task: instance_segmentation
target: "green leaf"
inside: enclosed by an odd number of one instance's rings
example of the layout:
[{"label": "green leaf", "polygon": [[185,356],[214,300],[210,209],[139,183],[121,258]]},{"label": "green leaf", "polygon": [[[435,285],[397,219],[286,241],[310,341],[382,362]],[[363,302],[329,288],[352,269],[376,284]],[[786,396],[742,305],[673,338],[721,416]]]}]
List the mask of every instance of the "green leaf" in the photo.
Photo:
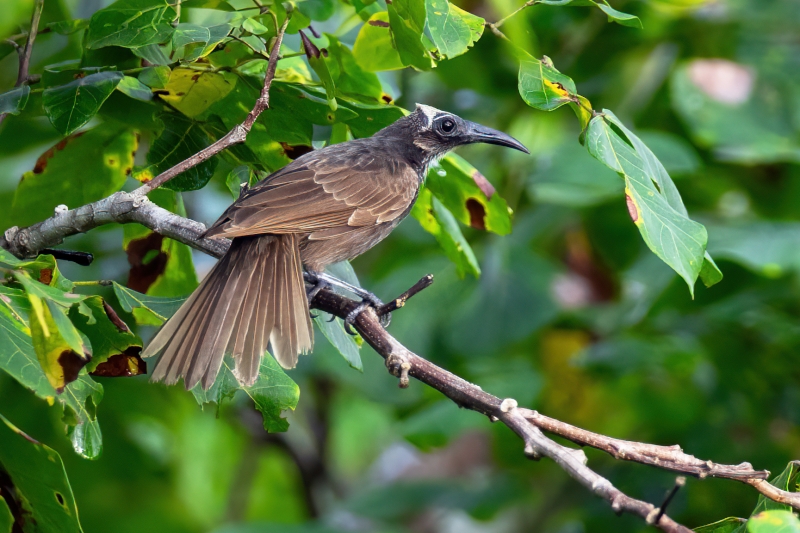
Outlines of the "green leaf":
[{"label": "green leaf", "polygon": [[221,100],[234,89],[238,78],[235,74],[228,72],[201,72],[186,68],[177,68],[171,72],[169,81],[160,95],[161,99],[188,117],[193,118],[200,115],[216,102]]},{"label": "green leaf", "polygon": [[342,320],[334,316],[324,312],[319,312],[319,315],[313,319],[315,323],[324,336],[348,363],[353,368],[363,372],[363,366],[360,355],[360,346],[353,336],[348,334],[344,329],[344,324]]},{"label": "green leaf", "polygon": [[171,42],[163,45],[154,44],[132,48],[131,51],[138,57],[146,61],[152,65],[161,66],[171,65],[173,62],[170,56],[172,52]]},{"label": "green leaf", "polygon": [[608,17],[609,22],[616,22],[622,25],[631,27],[642,28],[641,20],[635,16],[619,11],[611,7],[606,0],[601,0],[601,2],[597,2],[590,0],[537,0],[537,3],[554,6],[593,6],[597,7],[605,13]]},{"label": "green leaf", "polygon": [[696,533],[744,533],[743,529],[746,527],[747,520],[745,519],[733,517],[729,517],[717,522],[696,528],[692,531]]},{"label": "green leaf", "polygon": [[[175,113],[163,112],[156,117],[164,124],[164,128],[160,135],[153,143],[147,155],[148,166],[134,171],[134,176],[137,180],[145,182],[210,145],[211,141],[199,123]],[[212,177],[217,164],[216,158],[212,158],[186,171],[166,184],[166,188],[177,191],[197,190],[205,186]]]},{"label": "green leaf", "polygon": [[1,495],[0,498],[0,533],[12,533],[12,529],[15,521],[7,502]]},{"label": "green leaf", "polygon": [[77,329],[90,341],[92,350],[92,359],[86,366],[86,370],[90,373],[96,370],[98,366],[115,356],[136,356],[141,351],[142,341],[137,335],[133,334],[125,323],[114,314],[112,319],[108,312],[115,313],[100,296],[90,296],[84,302],[92,313],[93,321],[73,309],[70,313],[70,319]]},{"label": "green leaf", "polygon": [[27,84],[22,86],[12,89],[4,93],[0,94],[0,114],[7,113],[17,115],[24,109],[28,101],[30,93],[30,88]]},{"label": "green leaf", "polygon": [[511,211],[504,199],[497,194],[493,186],[479,171],[458,155],[449,154],[440,161],[438,166],[430,169],[425,184],[439,201],[462,223],[473,228],[489,231],[502,235],[511,233]]},{"label": "green leaf", "polygon": [[401,69],[405,66],[398,51],[394,46],[389,24],[389,14],[385,10],[372,15],[364,24],[357,35],[353,48],[353,55],[359,66],[366,71],[374,72]]},{"label": "green leaf", "polygon": [[155,89],[161,89],[165,87],[169,81],[171,73],[171,69],[166,66],[155,66],[146,68],[139,74],[138,78],[140,82],[149,87]]},{"label": "green leaf", "polygon": [[103,103],[111,94],[123,78],[123,74],[119,72],[100,72],[80,77],[65,85],[46,88],[41,96],[45,112],[55,128],[64,135],[68,135],[87,123],[99,110]]},{"label": "green leaf", "polygon": [[87,28],[89,25],[89,19],[76,19],[74,20],[68,20],[48,23],[46,27],[51,29],[52,31],[61,35],[69,35]]},{"label": "green leaf", "polygon": [[352,51],[331,34],[326,34],[328,41],[328,54],[325,61],[339,91],[345,93],[352,93],[369,97],[379,100],[384,95],[381,83],[377,75],[364,69],[358,64]]},{"label": "green leaf", "polygon": [[640,19],[636,16],[619,11],[611,7],[606,0],[603,0],[594,4],[607,15],[609,20],[625,26],[639,28],[643,27]]},{"label": "green leaf", "polygon": [[66,138],[42,154],[38,159],[32,171],[26,172],[15,192],[11,210],[11,219],[15,225],[26,226],[51,216],[55,207],[62,204],[75,208],[105,197],[121,189],[133,165],[133,156],[138,144],[135,133],[125,126],[117,123],[104,123],[92,129]]},{"label": "green leaf", "polygon": [[398,52],[403,64],[423,71],[430,70],[435,64],[426,44],[427,39],[423,34],[426,21],[425,0],[396,0],[387,6],[393,45]]},{"label": "green leaf", "polygon": [[[85,458],[94,459],[100,455],[102,448],[102,436],[96,416],[96,408],[103,396],[103,388],[86,375],[82,375],[75,381],[67,385],[62,393],[58,394],[49,381],[37,359],[34,349],[27,315],[21,316],[12,312],[8,306],[0,306],[0,368],[25,387],[33,391],[36,395],[52,404],[54,398],[64,407],[64,421],[67,425],[67,433],[76,452]],[[0,294],[8,295],[9,288],[0,287]]]},{"label": "green leaf", "polygon": [[[0,453],[0,469],[7,473],[13,494],[25,517],[25,523],[30,525],[23,530],[44,533],[82,533],[74,497],[62,460],[57,452],[27,435],[0,415]],[[4,520],[0,518],[0,532]]]},{"label": "green leaf", "polygon": [[166,0],[118,0],[105,9],[95,12],[90,21],[89,28],[85,43],[88,48],[99,48],[109,46],[118,46],[131,48],[166,42],[170,37],[174,30],[171,24],[177,14],[174,7]]},{"label": "green leaf", "polygon": [[149,101],[153,99],[153,95],[151,89],[137,78],[126,76],[124,76],[117,87],[118,90],[130,97],[138,100]]},{"label": "green leaf", "polygon": [[452,58],[464,54],[482,35],[484,28],[485,20],[482,18],[465,11],[446,0],[426,0],[427,23],[434,44],[438,49],[440,54],[448,58]]},{"label": "green leaf", "polygon": [[178,297],[160,297],[143,294],[128,288],[114,281],[113,288],[121,307],[128,312],[132,312],[136,309],[142,309],[151,314],[157,320],[162,323],[174,314],[186,300],[188,296]]},{"label": "green leaf", "polygon": [[200,405],[208,403],[216,403],[218,407],[224,401],[233,397],[240,388],[253,401],[257,410],[262,413],[264,429],[268,432],[284,432],[288,430],[289,424],[287,420],[281,417],[281,412],[285,410],[294,410],[298,404],[300,390],[296,383],[287,375],[270,354],[266,353],[261,359],[261,364],[258,377],[255,383],[249,387],[241,387],[233,373],[234,363],[228,356],[223,361],[222,368],[213,385],[205,392],[199,384],[191,390],[195,398]]},{"label": "green leaf", "polygon": [[89,347],[83,345],[82,339],[78,331],[70,321],[64,309],[51,300],[43,300],[28,292],[33,312],[30,316],[30,327],[34,350],[49,382],[58,393],[62,393],[66,385],[76,380],[80,371],[89,361],[91,357]]},{"label": "green leaf", "polygon": [[[768,482],[772,485],[782,490],[796,493],[798,476],[800,472],[800,461],[791,461],[783,471],[777,476]],[[792,511],[792,507],[786,504],[779,503],[769,499],[762,495],[759,495],[758,501],[751,515],[751,519],[758,514],[767,511]]]},{"label": "green leaf", "polygon": [[336,88],[332,77],[326,62],[317,46],[306,36],[304,32],[299,31],[306,56],[309,64],[319,78],[325,90],[329,108],[335,112],[338,106],[336,99]]},{"label": "green leaf", "polygon": [[750,533],[800,533],[800,521],[791,511],[783,510],[772,510],[760,513],[752,517],[747,524],[747,531]]},{"label": "green leaf", "polygon": [[550,111],[577,100],[577,90],[572,79],[556,70],[551,61],[545,56],[542,61],[529,56],[520,62],[518,86],[521,97],[527,104],[539,110]]},{"label": "green leaf", "polygon": [[478,278],[480,274],[480,268],[472,250],[461,232],[456,219],[450,211],[432,194],[431,190],[426,187],[421,190],[418,198],[410,214],[418,220],[423,228],[434,236],[446,255],[456,266],[458,274],[462,278],[467,272]]},{"label": "green leaf", "polygon": [[227,37],[231,30],[231,26],[227,24],[223,24],[205,27],[195,24],[181,23],[176,28],[172,38],[172,46],[175,51],[172,57],[173,60],[181,60],[187,62],[194,61],[211,53],[216,47],[220,43]]},{"label": "green leaf", "polygon": [[[703,267],[707,240],[707,230],[700,224],[689,219],[679,194],[666,171],[651,151],[610,112],[604,109],[603,114],[592,119],[586,131],[586,146],[591,154],[623,177],[626,187],[626,199],[631,217],[649,248],[685,280],[693,295],[695,282]],[[709,282],[717,275],[708,277]]]},{"label": "green leaf", "polygon": [[243,186],[249,186],[254,184],[257,180],[257,176],[248,165],[240,165],[231,170],[226,179],[226,185],[231,193],[234,200],[239,198]]}]

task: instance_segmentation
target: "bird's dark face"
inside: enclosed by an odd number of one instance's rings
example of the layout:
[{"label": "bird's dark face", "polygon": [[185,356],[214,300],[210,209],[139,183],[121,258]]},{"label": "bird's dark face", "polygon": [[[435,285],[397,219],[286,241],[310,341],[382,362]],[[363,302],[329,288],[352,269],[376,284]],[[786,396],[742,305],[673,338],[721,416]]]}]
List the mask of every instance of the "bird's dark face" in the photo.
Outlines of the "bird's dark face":
[{"label": "bird's dark face", "polygon": [[501,132],[461,118],[456,115],[423,105],[418,104],[414,114],[414,121],[417,127],[414,133],[414,144],[429,155],[433,159],[440,157],[458,146],[475,143],[486,143],[509,147],[529,154],[528,149],[513,137]]}]

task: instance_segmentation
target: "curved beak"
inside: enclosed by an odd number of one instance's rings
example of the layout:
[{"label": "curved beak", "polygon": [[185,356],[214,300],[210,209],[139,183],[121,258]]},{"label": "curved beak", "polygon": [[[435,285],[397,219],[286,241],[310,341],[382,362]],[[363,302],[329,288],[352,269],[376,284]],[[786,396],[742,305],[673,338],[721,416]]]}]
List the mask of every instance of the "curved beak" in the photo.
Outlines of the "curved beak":
[{"label": "curved beak", "polygon": [[529,150],[521,143],[509,135],[504,133],[481,125],[473,122],[467,121],[467,131],[465,135],[466,143],[484,143],[504,146],[518,150],[527,154],[530,154]]}]

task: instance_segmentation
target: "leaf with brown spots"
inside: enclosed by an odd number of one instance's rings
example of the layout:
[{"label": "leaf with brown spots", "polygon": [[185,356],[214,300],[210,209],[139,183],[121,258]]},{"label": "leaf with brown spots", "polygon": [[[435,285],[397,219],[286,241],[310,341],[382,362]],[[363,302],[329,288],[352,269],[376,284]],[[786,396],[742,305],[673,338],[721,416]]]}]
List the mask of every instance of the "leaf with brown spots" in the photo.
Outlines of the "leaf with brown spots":
[{"label": "leaf with brown spots", "polygon": [[451,154],[441,160],[438,168],[432,168],[428,174],[426,185],[433,193],[461,223],[477,229],[484,230],[503,235],[511,232],[511,212],[504,199],[497,194],[493,186],[480,172],[459,156]]},{"label": "leaf with brown spots", "polygon": [[98,365],[90,374],[94,376],[103,377],[129,377],[146,374],[147,370],[146,362],[140,357],[141,347],[130,347],[126,352],[113,355],[106,361]]},{"label": "leaf with brown spots", "polygon": [[[131,332],[129,328],[112,307],[101,296],[90,296],[83,302],[91,312],[93,320],[89,320],[85,315],[78,313],[74,308],[70,312],[69,317],[77,329],[90,341],[92,349],[92,361],[86,365],[86,369],[90,374],[107,376],[111,374],[114,367],[118,366],[123,367],[122,360],[126,359],[137,358],[143,346],[141,339]],[[98,372],[99,368],[103,366],[112,359],[116,361],[109,366],[104,366],[105,370]],[[134,373],[121,375],[139,375]]]},{"label": "leaf with brown spots", "polygon": [[[128,224],[123,227],[124,234],[123,247],[128,255],[131,266],[127,287],[150,296],[183,297],[192,292],[198,284],[193,263],[191,250],[187,245],[161,236],[152,232],[145,227],[134,224]],[[186,216],[180,194],[166,189],[157,189],[149,194],[150,200],[162,207],[182,216]],[[133,314],[138,324],[160,325],[163,321],[144,308],[133,309]]]},{"label": "leaf with brown spots", "polygon": [[103,198],[121,189],[133,164],[133,155],[139,145],[134,132],[125,125],[114,122],[106,122],[88,131],[73,135],[61,141],[40,156],[32,171],[25,173],[14,194],[9,223],[21,226],[26,226],[52,216],[56,206],[64,204],[70,207],[77,207]]}]

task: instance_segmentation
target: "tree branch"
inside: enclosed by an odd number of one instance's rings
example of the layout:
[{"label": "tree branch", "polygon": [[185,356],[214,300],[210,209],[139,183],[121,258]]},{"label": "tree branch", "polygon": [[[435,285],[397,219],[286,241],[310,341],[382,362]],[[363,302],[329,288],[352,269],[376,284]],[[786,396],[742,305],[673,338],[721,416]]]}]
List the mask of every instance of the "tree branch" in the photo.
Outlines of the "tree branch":
[{"label": "tree branch", "polygon": [[[608,501],[613,511],[630,513],[668,533],[690,533],[689,529],[675,522],[660,509],[649,503],[629,497],[587,466],[587,459],[582,450],[563,446],[545,436],[543,431],[562,437],[582,446],[589,446],[605,451],[617,459],[637,462],[702,478],[715,477],[730,479],[749,484],[768,498],[800,510],[800,493],[791,493],[773,486],[766,481],[769,472],[754,470],[750,464],[721,465],[685,454],[679,446],[663,446],[620,440],[584,430],[528,409],[520,408],[514,399],[501,399],[420,357],[407,349],[383,328],[374,310],[368,308],[358,316],[354,324],[361,335],[386,361],[391,372],[399,377],[401,386],[407,384],[409,375],[436,389],[460,406],[485,415],[492,421],[500,421],[522,438],[526,455],[532,459],[551,458],[571,476],[598,496]],[[215,257],[222,257],[231,243],[225,239],[204,239],[205,225],[178,216],[149,202],[147,193],[234,144],[243,142],[258,117],[269,105],[269,90],[274,76],[283,36],[288,22],[288,18],[279,30],[272,48],[262,91],[253,108],[244,121],[215,143],[168,170],[132,192],[119,192],[96,202],[72,210],[60,205],[51,218],[27,228],[10,228],[0,240],[0,245],[18,257],[33,257],[42,250],[61,243],[65,237],[85,232],[105,224],[137,222],[162,235],[184,243]],[[311,306],[344,319],[359,303],[324,289],[311,301]],[[24,83],[43,1],[37,0],[30,34],[22,55],[19,80]],[[425,277],[385,308],[400,308],[410,296],[430,285],[432,278]]]},{"label": "tree branch", "polygon": [[[221,248],[219,241],[204,240],[202,245],[199,240],[206,227],[201,224],[183,219],[148,202],[147,194],[187,170],[209,159],[232,145],[244,142],[253,125],[261,113],[269,107],[269,91],[276,72],[277,62],[280,58],[280,47],[290,19],[288,16],[277,32],[272,48],[263,86],[259,97],[243,122],[235,127],[224,136],[209,146],[160,174],[150,181],[130,193],[122,192],[69,211],[66,206],[58,206],[53,217],[27,228],[11,227],[0,238],[0,245],[20,257],[33,257],[43,249],[60,244],[65,237],[79,233],[84,233],[103,224],[137,222],[145,224],[148,220],[162,228],[156,231],[164,235],[174,234],[175,239],[193,246],[212,255],[223,253],[227,247]],[[37,24],[39,18],[34,14]]]}]

